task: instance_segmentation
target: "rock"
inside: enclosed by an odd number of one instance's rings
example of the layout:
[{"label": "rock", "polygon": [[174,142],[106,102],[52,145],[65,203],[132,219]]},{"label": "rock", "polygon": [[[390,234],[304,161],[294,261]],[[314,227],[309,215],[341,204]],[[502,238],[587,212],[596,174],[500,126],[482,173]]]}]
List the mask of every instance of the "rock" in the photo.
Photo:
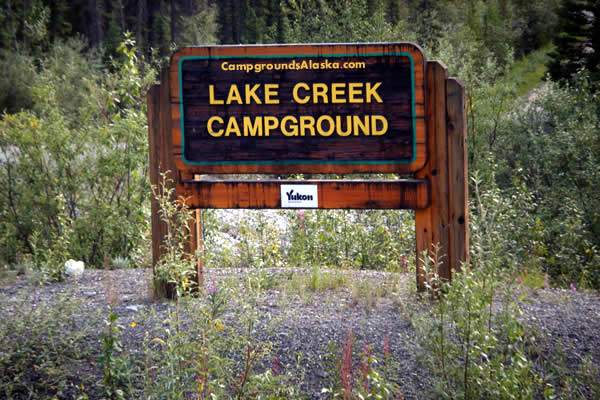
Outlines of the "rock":
[{"label": "rock", "polygon": [[131,305],[126,307],[126,309],[130,311],[134,311],[134,312],[139,310],[144,307],[142,306],[144,305]]},{"label": "rock", "polygon": [[65,267],[67,277],[68,276],[79,276],[83,274],[84,268],[84,262],[82,261],[76,261],[72,259],[67,260],[64,265]]}]

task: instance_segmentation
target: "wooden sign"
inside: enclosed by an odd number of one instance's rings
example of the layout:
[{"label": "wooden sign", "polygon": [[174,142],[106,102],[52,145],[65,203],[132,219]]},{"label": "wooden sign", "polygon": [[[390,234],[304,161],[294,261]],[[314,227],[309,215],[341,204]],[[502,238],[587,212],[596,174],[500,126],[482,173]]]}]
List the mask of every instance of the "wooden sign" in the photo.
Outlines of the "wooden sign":
[{"label": "wooden sign", "polygon": [[[196,212],[187,253],[195,255],[202,246],[201,208],[256,208],[384,209],[405,208],[415,210],[417,285],[423,290],[425,277],[421,256],[438,248],[440,277],[448,279],[469,257],[465,87],[457,80],[448,77],[446,67],[438,61],[426,61],[419,47],[409,43],[385,44],[234,46],[196,47],[181,49],[174,54],[169,67],[161,76],[161,83],[152,87],[148,94],[150,180],[153,185],[159,185],[160,174],[168,171],[170,190]],[[411,179],[364,180],[233,180],[212,176],[203,178],[202,174],[388,173],[410,173]],[[169,230],[161,219],[158,202],[152,199],[153,263],[157,262],[164,250],[160,243]],[[197,257],[198,284],[202,285],[202,257]]]},{"label": "wooden sign", "polygon": [[424,143],[424,59],[420,48],[409,44],[356,45],[295,45],[202,47],[181,49],[173,56],[170,69],[178,77],[171,81],[173,105],[173,121],[178,120],[178,139],[174,143],[179,167],[198,172],[330,172],[341,173],[364,172],[407,172],[419,169],[425,160]]}]

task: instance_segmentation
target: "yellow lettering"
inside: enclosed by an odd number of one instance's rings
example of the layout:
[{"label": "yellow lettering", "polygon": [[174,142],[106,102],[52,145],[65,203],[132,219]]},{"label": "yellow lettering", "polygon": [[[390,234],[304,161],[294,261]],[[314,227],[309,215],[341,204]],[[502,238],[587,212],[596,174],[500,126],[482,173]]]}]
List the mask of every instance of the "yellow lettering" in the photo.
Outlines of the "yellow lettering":
[{"label": "yellow lettering", "polygon": [[360,129],[364,135],[369,136],[369,116],[365,116],[365,122],[361,121],[361,117],[354,114],[353,119],[353,126],[354,136],[359,136],[359,127]]},{"label": "yellow lettering", "polygon": [[265,116],[264,118],[265,132],[265,136],[269,136],[269,134],[272,129],[276,129],[279,125],[279,121],[277,117],[273,116]]},{"label": "yellow lettering", "polygon": [[309,100],[310,99],[308,95],[307,94],[304,98],[300,98],[298,94],[298,90],[301,88],[307,91],[309,90],[309,86],[305,83],[301,82],[295,85],[292,92],[294,101],[299,104],[306,104]]},{"label": "yellow lettering", "polygon": [[[283,118],[281,122],[281,130],[284,135],[289,137],[298,136],[298,127],[297,123],[298,123],[297,119],[293,116],[288,115]],[[288,126],[288,122],[290,122],[290,126]]]},{"label": "yellow lettering", "polygon": [[224,101],[219,99],[215,99],[214,85],[209,85],[209,104],[224,104]]},{"label": "yellow lettering", "polygon": [[[374,136],[378,136],[382,135],[386,133],[388,129],[388,123],[387,119],[383,116],[379,115],[373,115],[375,116],[371,116],[371,134]],[[377,127],[377,122],[380,121],[382,126],[378,131]]]},{"label": "yellow lettering", "polygon": [[362,96],[362,91],[363,83],[349,83],[348,93],[349,97],[349,103],[363,103],[364,99],[358,96]]},{"label": "yellow lettering", "polygon": [[323,102],[323,103],[327,104],[328,103],[328,99],[327,95],[328,89],[327,85],[323,83],[317,83],[313,84],[313,103],[316,104],[318,103],[318,98],[322,98]]},{"label": "yellow lettering", "polygon": [[236,117],[230,117],[226,128],[225,136],[228,137],[230,136],[230,133],[235,133],[237,137],[241,136],[241,132],[239,128],[239,126],[235,118]]},{"label": "yellow lettering", "polygon": [[245,104],[251,104],[251,98],[254,99],[255,104],[262,104],[260,99],[259,98],[256,94],[256,90],[260,87],[260,84],[255,84],[250,90],[250,85],[246,83],[245,88]]},{"label": "yellow lettering", "polygon": [[301,116],[300,119],[300,135],[302,136],[306,136],[306,131],[309,130],[310,132],[310,136],[315,136],[315,129],[314,131],[315,119],[311,116]]},{"label": "yellow lettering", "polygon": [[223,71],[227,71],[227,68],[228,62],[223,62],[221,65],[221,67]]},{"label": "yellow lettering", "polygon": [[366,101],[367,103],[371,103],[371,97],[375,98],[378,103],[383,103],[383,102],[380,96],[379,96],[377,92],[377,88],[382,84],[382,82],[378,82],[372,87],[370,82],[367,82],[366,87]]},{"label": "yellow lettering", "polygon": [[[330,136],[333,132],[335,128],[333,118],[327,115],[321,115],[317,120],[317,132],[322,136]],[[323,127],[323,122],[327,120],[328,126],[328,130],[324,130]]]},{"label": "yellow lettering", "polygon": [[352,127],[351,116],[347,115],[349,116],[346,116],[346,129],[344,132],[342,129],[342,117],[340,116],[336,116],[336,133],[340,136],[348,136],[350,135],[352,131]]},{"label": "yellow lettering", "polygon": [[223,129],[219,129],[218,131],[214,131],[213,128],[213,122],[216,122],[215,121],[220,124],[223,124],[224,122],[222,118],[218,116],[213,116],[211,117],[210,117],[207,123],[207,129],[209,134],[213,137],[220,137],[223,133]]},{"label": "yellow lettering", "polygon": [[344,83],[333,83],[331,86],[331,103],[337,104],[341,103],[345,103],[347,102],[345,97],[345,89],[344,91],[346,84]]},{"label": "yellow lettering", "polygon": [[279,104],[278,93],[279,84],[265,84],[265,104]]},{"label": "yellow lettering", "polygon": [[230,88],[228,96],[226,102],[228,105],[235,101],[239,104],[243,104],[243,101],[239,91],[237,87],[237,85],[233,84]]},{"label": "yellow lettering", "polygon": [[262,116],[258,116],[254,119],[254,123],[252,123],[252,118],[247,116],[243,116],[244,137],[250,136],[254,137],[255,136],[263,136],[263,131],[262,129],[263,125]]}]

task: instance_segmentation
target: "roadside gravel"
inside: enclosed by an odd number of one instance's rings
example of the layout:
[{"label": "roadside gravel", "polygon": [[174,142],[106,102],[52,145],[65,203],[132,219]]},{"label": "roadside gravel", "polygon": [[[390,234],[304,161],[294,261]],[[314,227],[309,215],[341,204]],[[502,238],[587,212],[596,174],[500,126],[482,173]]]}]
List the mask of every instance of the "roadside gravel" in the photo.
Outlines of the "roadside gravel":
[{"label": "roadside gravel", "polygon": [[[368,271],[343,271],[346,284],[334,289],[298,292],[290,289],[294,274],[310,274],[308,270],[269,269],[260,271],[260,280],[267,285],[255,303],[260,313],[255,327],[257,339],[271,341],[281,366],[294,376],[302,377],[298,380],[299,391],[314,399],[321,398],[321,389],[329,384],[333,370],[328,360],[332,350],[338,354],[345,337],[351,330],[358,343],[371,345],[375,355],[382,358],[387,335],[391,356],[396,365],[395,371],[396,381],[407,399],[425,398],[432,383],[428,374],[419,367],[413,345],[415,332],[411,324],[411,313],[424,306],[413,290],[414,279],[413,275]],[[167,317],[173,303],[153,300],[151,286],[152,271],[148,270],[86,270],[82,276],[60,283],[40,286],[31,284],[23,276],[0,285],[0,301],[8,301],[24,290],[28,291],[31,304],[54,300],[65,294],[98,312],[107,312],[112,301],[112,309],[118,313],[120,323],[127,327],[135,320],[140,324],[133,329],[124,329],[122,339],[125,346],[139,346],[149,325]],[[600,295],[557,289],[523,290],[523,296],[519,301],[526,325],[539,334],[539,358],[560,347],[568,363],[566,367],[576,370],[587,356],[594,366],[600,366],[600,340],[597,332],[600,325]],[[257,270],[237,269],[207,269],[204,276],[205,285],[214,284],[218,287],[240,285],[233,293],[244,293],[242,285],[250,279],[257,279]],[[151,308],[154,314],[152,321],[141,322],[140,314]],[[225,323],[235,324],[234,314],[225,314]],[[380,289],[394,286],[394,291]],[[232,298],[234,304],[238,299]]]}]

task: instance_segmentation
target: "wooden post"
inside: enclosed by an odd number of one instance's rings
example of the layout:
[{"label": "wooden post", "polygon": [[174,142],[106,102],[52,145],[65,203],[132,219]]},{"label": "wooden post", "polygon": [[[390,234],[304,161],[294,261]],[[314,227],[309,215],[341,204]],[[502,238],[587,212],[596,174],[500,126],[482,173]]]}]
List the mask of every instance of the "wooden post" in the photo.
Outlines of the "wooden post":
[{"label": "wooden post", "polygon": [[[175,180],[177,176],[172,156],[171,129],[171,122],[168,74],[162,73],[160,85],[155,85],[150,88],[147,97],[149,145],[149,172],[151,185],[158,190],[170,189],[175,186]],[[160,217],[158,201],[151,195],[152,264],[154,268],[163,253],[162,240],[166,234],[166,226]],[[167,285],[155,288],[159,295],[168,293]],[[167,174],[166,188],[161,188],[163,182],[161,174]]]},{"label": "wooden post", "polygon": [[461,263],[469,263],[468,198],[468,174],[466,140],[466,118],[465,89],[461,82],[456,79],[452,78],[446,81],[446,94],[448,145],[449,196],[449,264],[451,271],[461,269]]},{"label": "wooden post", "polygon": [[456,79],[448,79],[446,66],[437,61],[427,62],[426,122],[427,126],[427,144],[428,158],[424,168],[415,173],[415,178],[429,179],[431,190],[431,200],[428,208],[415,211],[417,263],[417,288],[424,291],[425,278],[422,259],[424,251],[433,256],[436,245],[438,248],[439,274],[442,279],[451,280],[452,271],[461,267],[461,262],[468,262],[468,218],[467,193],[466,134],[466,122],[464,88]]}]

